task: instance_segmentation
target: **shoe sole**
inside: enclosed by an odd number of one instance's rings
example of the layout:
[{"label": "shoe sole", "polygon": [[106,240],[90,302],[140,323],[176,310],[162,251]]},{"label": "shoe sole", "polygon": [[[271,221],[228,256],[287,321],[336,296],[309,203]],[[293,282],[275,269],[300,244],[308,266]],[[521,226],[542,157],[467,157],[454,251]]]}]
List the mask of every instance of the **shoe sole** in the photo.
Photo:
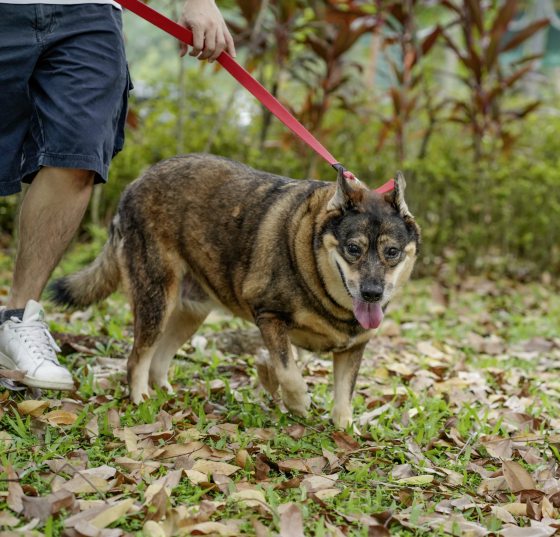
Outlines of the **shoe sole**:
[{"label": "shoe sole", "polygon": [[[27,375],[25,375],[24,379],[19,382],[30,387],[55,390],[71,391],[75,389],[74,382],[52,381],[38,379]],[[7,356],[0,352],[0,369],[15,370],[19,370],[14,362]]]}]

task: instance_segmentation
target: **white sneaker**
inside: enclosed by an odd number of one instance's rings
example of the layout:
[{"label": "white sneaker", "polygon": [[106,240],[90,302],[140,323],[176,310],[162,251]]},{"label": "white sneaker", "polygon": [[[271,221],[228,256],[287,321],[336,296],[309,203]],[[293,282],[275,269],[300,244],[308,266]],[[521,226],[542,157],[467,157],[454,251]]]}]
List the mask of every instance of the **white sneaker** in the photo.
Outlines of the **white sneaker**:
[{"label": "white sneaker", "polygon": [[66,368],[59,364],[56,354],[60,350],[50,333],[44,318],[44,312],[41,305],[33,300],[29,300],[26,305],[22,321],[15,316],[0,325],[0,368],[19,370],[27,372],[22,382],[28,386],[47,389],[71,390],[75,387],[71,374]]}]

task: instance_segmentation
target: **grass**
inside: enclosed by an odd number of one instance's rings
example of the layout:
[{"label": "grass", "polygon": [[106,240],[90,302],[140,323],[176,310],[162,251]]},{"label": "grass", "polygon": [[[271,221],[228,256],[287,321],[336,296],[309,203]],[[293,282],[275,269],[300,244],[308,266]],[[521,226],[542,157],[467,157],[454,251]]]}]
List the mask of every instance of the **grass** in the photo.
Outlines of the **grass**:
[{"label": "grass", "polygon": [[[112,503],[132,498],[135,506],[107,526],[125,534],[144,535],[150,518],[167,534],[187,534],[192,524],[218,522],[220,534],[256,535],[260,531],[286,533],[289,520],[284,508],[293,501],[301,513],[305,535],[394,535],[401,536],[483,534],[529,524],[540,517],[533,512],[505,516],[503,509],[521,497],[512,491],[510,480],[498,490],[485,491],[492,478],[503,476],[503,459],[512,459],[529,472],[542,498],[552,498],[553,490],[543,476],[556,480],[560,384],[555,380],[560,352],[557,329],[560,324],[560,296],[546,286],[469,278],[459,284],[445,285],[449,305],[443,308],[430,280],[415,280],[395,303],[380,334],[370,343],[359,378],[354,404],[355,431],[335,432],[328,418],[332,402],[332,380],[328,357],[306,356],[304,369],[314,402],[310,416],[303,420],[281,412],[257,386],[253,355],[233,356],[215,342],[214,335],[224,329],[247,330],[247,324],[227,318],[214,319],[199,331],[208,342],[204,349],[186,345],[173,365],[174,396],[159,392],[136,408],[127,401],[122,362],[108,362],[106,358],[125,358],[131,343],[131,313],[122,295],[116,294],[103,304],[79,315],[48,309],[52,330],[78,349],[66,348],[63,358],[80,385],[76,394],[42,393],[49,406],[40,416],[26,415],[18,405],[34,395],[0,388],[0,521],[0,529],[16,529],[30,523],[30,513],[13,509],[7,468],[13,468],[26,497],[42,498],[70,481],[76,470],[111,466],[117,473],[89,492],[75,492],[77,513],[96,502]],[[204,460],[233,464],[239,469],[229,477],[208,474],[206,481],[198,483],[189,476],[197,457],[150,458],[157,450],[199,441],[207,451]],[[53,508],[54,513],[31,523],[31,534],[62,535],[70,512]],[[183,473],[164,493],[163,515],[155,505],[144,505],[148,490],[178,468]],[[86,263],[100,247],[96,244],[76,247],[56,273],[67,273]],[[254,506],[235,500],[235,493],[249,489],[263,494]],[[511,440],[513,448],[510,457],[496,457],[491,442]],[[7,289],[10,258],[0,252],[0,289]],[[60,410],[70,413],[69,423],[49,422],[49,413]],[[192,506],[207,507],[209,515],[197,519],[183,510]],[[319,458],[313,473],[294,469],[294,460],[303,464]],[[123,439],[124,430],[131,431],[137,450]],[[140,432],[141,424],[161,424],[149,433]],[[328,480],[315,489],[311,479],[321,476]],[[121,463],[123,457],[138,462],[140,469]],[[550,515],[559,516],[553,500]]]}]

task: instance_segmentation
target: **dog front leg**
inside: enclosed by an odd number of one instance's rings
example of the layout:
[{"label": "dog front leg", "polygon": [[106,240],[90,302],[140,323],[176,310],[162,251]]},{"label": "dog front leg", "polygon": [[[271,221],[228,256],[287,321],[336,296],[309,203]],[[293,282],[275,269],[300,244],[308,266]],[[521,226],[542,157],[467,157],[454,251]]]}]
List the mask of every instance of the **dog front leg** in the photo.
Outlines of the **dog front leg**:
[{"label": "dog front leg", "polygon": [[307,386],[295,362],[291,344],[288,337],[286,323],[273,314],[265,313],[257,316],[256,323],[260,330],[264,342],[270,353],[270,362],[268,366],[272,369],[268,376],[274,378],[274,383],[278,382],[281,389],[282,400],[287,408],[295,414],[305,417],[311,401],[307,391]]},{"label": "dog front leg", "polygon": [[352,397],[365,346],[365,344],[345,351],[333,353],[334,365],[334,405],[332,413],[332,421],[337,428],[344,429],[353,423],[352,401]]}]

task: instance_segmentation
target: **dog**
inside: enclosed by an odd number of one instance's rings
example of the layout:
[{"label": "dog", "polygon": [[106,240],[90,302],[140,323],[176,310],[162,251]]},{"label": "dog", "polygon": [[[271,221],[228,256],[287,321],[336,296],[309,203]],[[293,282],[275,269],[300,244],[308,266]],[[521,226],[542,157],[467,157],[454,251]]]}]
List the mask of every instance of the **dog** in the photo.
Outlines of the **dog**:
[{"label": "dog", "polygon": [[332,417],[335,427],[345,428],[353,422],[351,400],[364,348],[383,318],[385,308],[395,293],[408,280],[417,256],[421,232],[404,199],[405,181],[401,173],[396,174],[394,190],[382,196],[340,170],[336,183],[311,180],[296,180],[260,171],[228,159],[202,153],[171,158],[156,164],[125,189],[110,228],[108,241],[95,261],[81,271],[54,281],[49,288],[54,303],[82,309],[109,296],[121,283],[128,296],[134,316],[134,343],[126,366],[131,398],[137,404],[149,393],[149,385],[171,391],[167,370],[178,349],[194,334],[211,310],[219,306],[257,325],[270,357],[256,366],[261,384],[274,398],[279,390],[285,406],[297,415],[306,416],[310,403],[305,382],[295,362],[291,344],[315,352],[332,352],[334,361],[334,402]]}]

